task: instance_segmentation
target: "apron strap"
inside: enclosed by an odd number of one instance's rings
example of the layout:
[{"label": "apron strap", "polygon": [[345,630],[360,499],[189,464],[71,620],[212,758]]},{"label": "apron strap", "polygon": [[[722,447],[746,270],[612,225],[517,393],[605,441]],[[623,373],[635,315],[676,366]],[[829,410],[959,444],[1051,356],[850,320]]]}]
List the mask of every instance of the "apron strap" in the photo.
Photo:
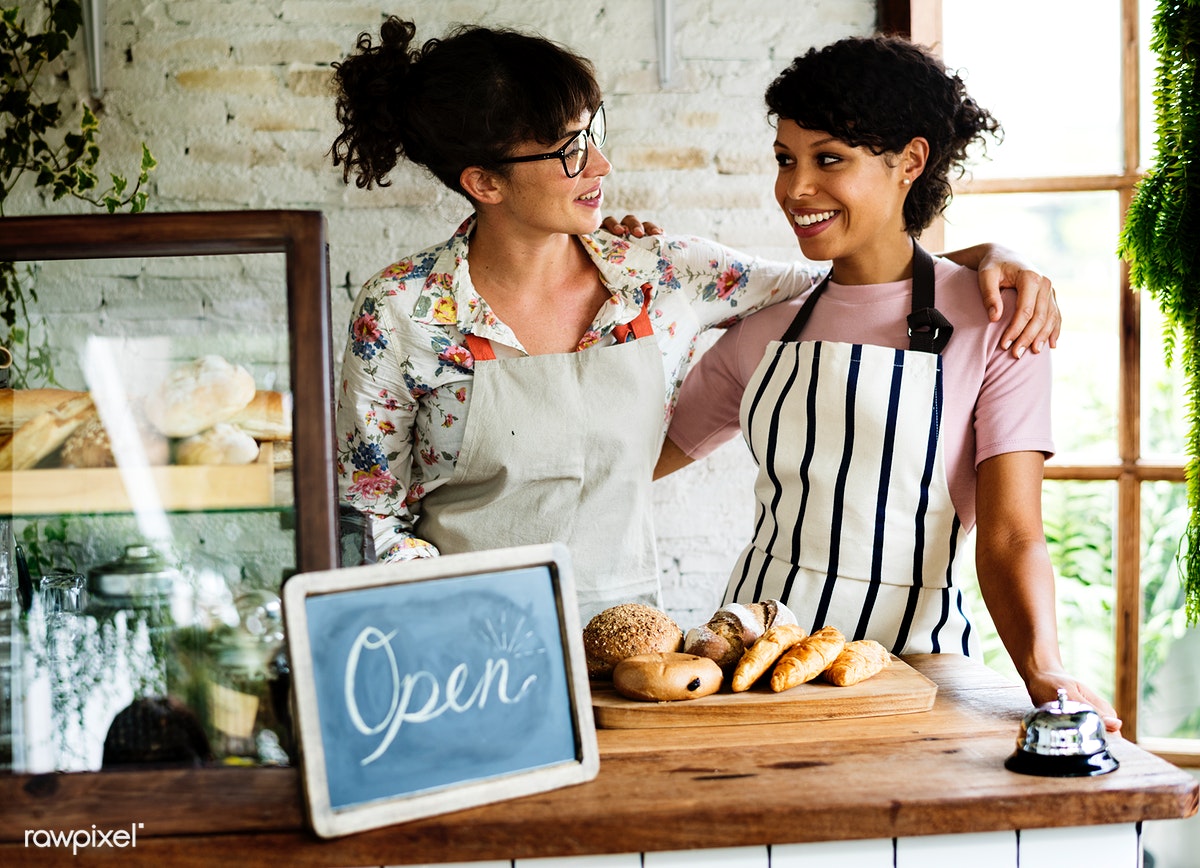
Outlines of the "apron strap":
[{"label": "apron strap", "polygon": [[467,348],[476,362],[480,361],[495,360],[496,356],[489,340],[471,333],[466,333],[464,337]]},{"label": "apron strap", "polygon": [[[934,284],[934,265],[932,257],[913,239],[912,311],[907,319],[910,350],[937,354],[943,350],[952,336],[953,326],[934,306],[935,293]],[[810,294],[781,338],[782,342],[795,342],[809,319],[817,301],[827,288],[831,275],[827,275]]]},{"label": "apron strap", "polygon": [[634,339],[653,336],[653,330],[651,325],[648,311],[652,300],[652,287],[650,283],[642,284],[643,300],[642,309],[638,315],[628,323],[615,326],[612,332],[617,343],[624,343]]},{"label": "apron strap", "polygon": [[935,297],[934,284],[934,266],[932,257],[914,241],[912,311],[907,318],[910,350],[938,354],[946,347],[953,333],[953,326],[934,306]]}]

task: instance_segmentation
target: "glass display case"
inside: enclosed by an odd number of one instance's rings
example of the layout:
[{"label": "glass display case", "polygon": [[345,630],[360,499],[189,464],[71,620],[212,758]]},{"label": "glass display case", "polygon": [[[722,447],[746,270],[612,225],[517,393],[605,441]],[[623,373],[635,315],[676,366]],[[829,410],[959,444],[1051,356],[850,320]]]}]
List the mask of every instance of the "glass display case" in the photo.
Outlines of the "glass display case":
[{"label": "glass display case", "polygon": [[0,261],[14,261],[23,305],[3,350],[17,361],[0,391],[0,694],[0,765],[17,774],[175,767],[286,766],[295,763],[288,714],[288,675],[279,592],[287,576],[340,564],[333,462],[331,349],[325,223],[319,211],[236,212],[11,218],[0,220]]}]

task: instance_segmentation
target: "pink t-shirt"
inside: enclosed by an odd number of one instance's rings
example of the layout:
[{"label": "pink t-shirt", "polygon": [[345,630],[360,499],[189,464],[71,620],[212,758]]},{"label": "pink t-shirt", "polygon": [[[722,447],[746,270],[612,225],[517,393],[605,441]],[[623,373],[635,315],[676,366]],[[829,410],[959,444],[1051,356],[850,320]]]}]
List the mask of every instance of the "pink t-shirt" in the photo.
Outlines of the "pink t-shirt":
[{"label": "pink t-shirt", "polygon": [[[954,326],[953,338],[943,352],[944,403],[942,433],[946,447],[947,476],[954,505],[966,530],[975,526],[976,469],[982,461],[999,454],[1022,451],[1053,453],[1050,416],[1051,384],[1051,354],[1026,352],[1019,360],[998,345],[1015,303],[1015,291],[1004,291],[1005,317],[990,324],[980,295],[976,272],[943,259],[936,259],[936,307]],[[702,458],[738,434],[740,398],[771,340],[780,339],[807,296],[771,306],[738,322],[707,350],[685,378],[669,432],[670,438],[691,458]],[[906,318],[911,310],[911,280],[878,285],[844,286],[831,282],[813,311],[800,339],[877,345],[900,349],[908,347]]]}]

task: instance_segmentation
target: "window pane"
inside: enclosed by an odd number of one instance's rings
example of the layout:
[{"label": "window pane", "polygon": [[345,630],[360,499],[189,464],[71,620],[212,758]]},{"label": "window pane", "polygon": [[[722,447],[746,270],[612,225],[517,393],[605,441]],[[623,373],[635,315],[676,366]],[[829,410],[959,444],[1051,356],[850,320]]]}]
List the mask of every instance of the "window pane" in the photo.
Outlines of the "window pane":
[{"label": "window pane", "polygon": [[[1116,486],[1111,482],[1047,481],[1043,484],[1043,517],[1049,554],[1056,578],[1057,619],[1062,653],[1067,670],[1111,701],[1115,679],[1115,640],[1112,527],[1114,523]],[[985,663],[992,669],[1019,680],[978,591],[974,562],[974,533],[964,555],[964,594],[980,635]]]},{"label": "window pane", "polygon": [[1063,318],[1063,331],[1054,354],[1054,386],[1053,425],[1058,463],[1115,460],[1119,353],[1119,263],[1115,254],[1119,207],[1117,194],[1111,192],[959,195],[946,213],[945,248],[955,249],[985,240],[1001,243],[1032,259],[1044,273],[1052,277]]},{"label": "window pane", "polygon": [[1120,0],[1008,0],[1001,15],[993,5],[971,0],[943,0],[944,58],[950,68],[960,70],[972,96],[998,118],[1006,131],[1003,145],[988,151],[989,159],[981,161],[973,171],[977,178],[1107,174],[1121,172],[1120,29]]},{"label": "window pane", "polygon": [[1113,560],[1116,484],[1111,482],[1048,481],[1043,484],[1044,525],[1049,552],[1056,576],[1057,608],[1061,647],[1066,668],[1111,701],[1115,675],[1115,641]]},{"label": "window pane", "polygon": [[1144,292],[1141,297],[1142,331],[1141,354],[1142,382],[1141,404],[1142,426],[1141,453],[1151,463],[1182,463],[1186,462],[1187,398],[1186,381],[1180,343],[1183,335],[1179,333],[1168,358],[1163,339],[1164,319],[1157,303],[1149,292]]},{"label": "window pane", "polygon": [[1179,571],[1178,550],[1187,520],[1186,492],[1183,484],[1156,482],[1142,485],[1142,560],[1141,564],[1143,615],[1140,637],[1142,679],[1139,735],[1200,739],[1200,627],[1187,628],[1182,584]]}]

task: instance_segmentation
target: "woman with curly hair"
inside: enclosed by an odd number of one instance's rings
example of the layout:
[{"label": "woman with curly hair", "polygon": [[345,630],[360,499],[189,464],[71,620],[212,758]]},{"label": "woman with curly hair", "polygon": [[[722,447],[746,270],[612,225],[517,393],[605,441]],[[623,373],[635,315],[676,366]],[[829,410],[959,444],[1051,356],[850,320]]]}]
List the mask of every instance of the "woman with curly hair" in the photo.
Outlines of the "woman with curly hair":
[{"label": "woman with curly hair", "polygon": [[[700,331],[812,288],[812,271],[797,264],[762,262],[703,239],[662,236],[632,239],[600,231],[604,181],[612,166],[604,156],[605,110],[590,62],[546,39],[513,31],[465,25],[420,46],[412,23],[392,17],[383,24],[378,42],[362,33],[355,52],[334,67],[340,132],[332,147],[333,161],[361,187],[383,186],[401,158],[423,167],[467,202],[472,212],[449,240],[386,267],[366,283],[354,304],[338,392],[338,469],[344,501],[369,516],[378,557],[388,561],[552,541],[564,541],[571,553],[582,618],[622,601],[660,602],[650,488],[654,465],[679,384]],[[1057,332],[1057,311],[1037,319],[1016,343],[1027,346]],[[1041,308],[1047,308],[1048,282],[1033,275],[1030,298],[1041,288]],[[971,248],[963,260],[977,266],[985,250]]]},{"label": "woman with curly hair", "polygon": [[705,455],[740,429],[758,466],[755,531],[727,582],[726,602],[777,598],[789,604],[807,630],[833,624],[852,639],[877,639],[895,653],[978,653],[978,638],[964,605],[959,575],[968,534],[975,529],[978,582],[997,629],[1035,704],[1052,701],[1059,687],[1100,709],[1111,729],[1120,728],[1111,706],[1065,671],[1058,646],[1054,584],[1039,508],[1045,456],[1051,454],[1049,354],[1016,358],[999,347],[1005,322],[991,322],[977,292],[975,271],[924,252],[915,239],[950,202],[950,172],[960,171],[969,147],[999,134],[999,123],[967,94],[963,82],[928,52],[903,39],[882,37],[846,39],[796,58],[765,92],[769,114],[776,120],[777,200],[807,259],[832,262],[831,273],[809,293],[741,320],[700,359],[684,384],[659,469],[660,475]]}]

